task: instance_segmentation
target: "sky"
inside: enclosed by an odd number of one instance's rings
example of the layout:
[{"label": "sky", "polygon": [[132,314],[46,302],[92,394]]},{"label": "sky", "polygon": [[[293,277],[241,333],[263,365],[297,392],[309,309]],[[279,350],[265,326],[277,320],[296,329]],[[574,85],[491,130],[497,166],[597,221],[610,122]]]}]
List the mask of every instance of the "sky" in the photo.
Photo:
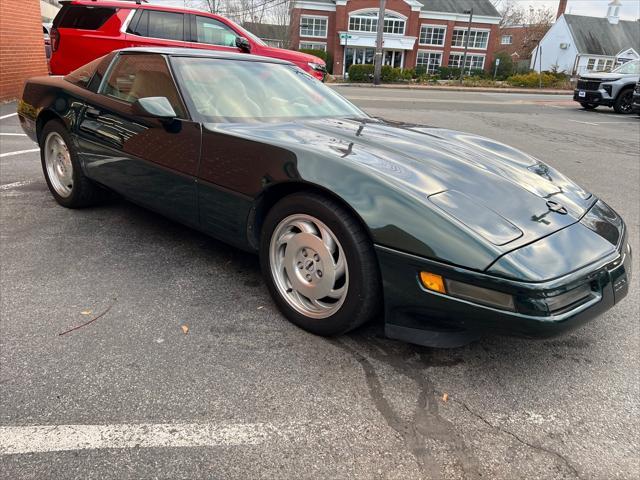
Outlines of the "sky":
[{"label": "sky", "polygon": [[[566,13],[581,15],[604,17],[607,12],[607,8],[610,0],[569,0],[567,6]],[[621,0],[620,18],[626,20],[637,20],[640,16],[640,0]],[[530,6],[536,7],[547,7],[556,12],[559,4],[559,0],[515,0],[516,3],[526,8]]]},{"label": "sky", "polygon": [[[607,11],[607,7],[610,0],[569,0],[566,12],[571,14],[604,17]],[[640,0],[621,0],[622,6],[620,12],[620,18],[627,20],[637,20],[640,16]],[[518,4],[526,8],[530,6],[536,7],[543,6],[550,8],[555,12],[558,8],[559,0],[513,0]],[[182,6],[184,0],[150,0],[150,3],[172,4]],[[493,0],[494,4],[506,0]]]}]

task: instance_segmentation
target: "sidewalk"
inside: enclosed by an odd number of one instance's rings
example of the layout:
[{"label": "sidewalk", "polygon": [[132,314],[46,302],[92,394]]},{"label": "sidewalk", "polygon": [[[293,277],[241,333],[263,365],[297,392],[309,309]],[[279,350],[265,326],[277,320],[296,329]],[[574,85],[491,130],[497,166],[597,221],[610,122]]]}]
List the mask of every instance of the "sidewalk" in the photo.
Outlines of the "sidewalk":
[{"label": "sidewalk", "polygon": [[499,87],[470,87],[460,86],[438,85],[422,85],[400,84],[382,84],[377,86],[370,83],[350,83],[339,82],[335,83],[327,83],[327,86],[372,88],[393,89],[428,90],[453,91],[489,93],[510,93],[533,94],[560,95],[573,95],[573,90],[544,89],[508,87],[503,88]]}]

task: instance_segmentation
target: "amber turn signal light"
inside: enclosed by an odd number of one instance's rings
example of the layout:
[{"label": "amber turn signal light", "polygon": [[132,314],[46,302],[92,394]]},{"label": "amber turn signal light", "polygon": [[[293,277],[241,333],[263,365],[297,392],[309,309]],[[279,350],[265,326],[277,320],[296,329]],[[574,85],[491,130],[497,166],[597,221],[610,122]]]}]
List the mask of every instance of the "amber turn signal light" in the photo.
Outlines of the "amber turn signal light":
[{"label": "amber turn signal light", "polygon": [[444,279],[439,275],[433,273],[421,271],[420,274],[420,280],[422,284],[426,289],[440,293],[446,294]]}]

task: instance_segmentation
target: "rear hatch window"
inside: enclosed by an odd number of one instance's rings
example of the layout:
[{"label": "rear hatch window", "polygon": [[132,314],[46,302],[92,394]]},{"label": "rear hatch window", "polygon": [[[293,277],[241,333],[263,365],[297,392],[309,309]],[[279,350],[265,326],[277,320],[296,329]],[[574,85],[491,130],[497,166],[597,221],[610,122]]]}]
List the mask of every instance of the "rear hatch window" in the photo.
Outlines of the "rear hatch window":
[{"label": "rear hatch window", "polygon": [[116,13],[116,8],[108,7],[98,7],[79,5],[64,5],[54,20],[53,26],[57,28],[66,28],[90,30],[97,30]]}]

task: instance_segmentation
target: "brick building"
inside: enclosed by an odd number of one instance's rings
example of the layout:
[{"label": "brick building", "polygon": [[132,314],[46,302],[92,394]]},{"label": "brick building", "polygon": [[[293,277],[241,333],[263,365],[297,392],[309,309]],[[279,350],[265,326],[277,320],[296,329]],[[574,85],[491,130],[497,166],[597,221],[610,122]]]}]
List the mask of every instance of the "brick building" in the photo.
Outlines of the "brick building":
[{"label": "brick building", "polygon": [[[468,11],[473,6],[473,19],[466,65],[469,69],[473,68],[490,69],[500,16],[489,0],[387,0],[384,22],[383,57],[384,64],[402,68],[426,67],[429,72],[435,72],[439,66],[461,66],[469,17]],[[372,64],[374,59],[379,0],[296,0],[293,6],[291,18],[293,48],[313,48],[328,51],[333,59],[333,74],[342,76],[351,64]]]},{"label": "brick building", "polygon": [[45,52],[39,0],[1,0],[0,5],[0,101],[8,100],[18,97],[21,93],[24,81],[31,76],[48,74]]}]

